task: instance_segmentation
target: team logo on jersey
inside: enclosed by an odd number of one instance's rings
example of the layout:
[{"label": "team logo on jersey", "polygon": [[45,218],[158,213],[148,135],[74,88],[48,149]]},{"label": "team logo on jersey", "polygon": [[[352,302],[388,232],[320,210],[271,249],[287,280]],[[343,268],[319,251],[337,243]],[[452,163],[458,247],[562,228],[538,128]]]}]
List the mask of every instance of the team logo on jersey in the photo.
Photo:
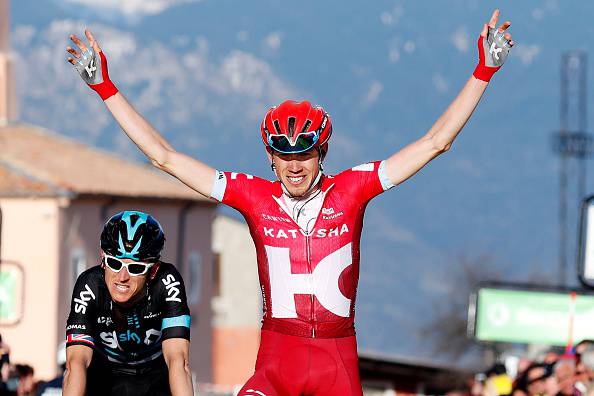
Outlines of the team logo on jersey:
[{"label": "team logo on jersey", "polygon": [[[309,236],[304,230],[300,229],[278,229],[263,227],[264,231],[264,235],[270,237],[280,239],[296,239],[300,233],[302,236]],[[342,235],[349,232],[348,226],[346,224],[342,224],[340,227],[330,228],[331,229],[321,228],[314,229],[309,235],[318,238],[333,237]]]},{"label": "team logo on jersey", "polygon": [[124,333],[122,333],[118,334],[118,340],[121,342],[128,342],[132,341],[138,344],[142,343],[141,342],[140,336],[135,332],[134,332],[129,329]]},{"label": "team logo on jersey", "polygon": [[83,324],[71,324],[73,325],[68,325],[66,329],[67,331],[73,329],[86,330],[86,326]]},{"label": "team logo on jersey", "polygon": [[265,246],[268,261],[271,292],[272,318],[298,318],[295,300],[295,295],[302,294],[314,295],[322,306],[329,311],[340,317],[349,317],[350,312],[351,300],[343,295],[339,287],[339,279],[344,270],[352,264],[352,242],[348,244],[320,260],[311,274],[292,274],[289,248]]},{"label": "team logo on jersey", "polygon": [[325,220],[332,220],[339,217],[344,215],[344,212],[341,211],[337,213],[335,213],[334,208],[323,208],[321,209],[322,217]]},{"label": "team logo on jersey", "polygon": [[104,325],[109,326],[114,323],[111,317],[109,317],[101,316],[97,318],[97,323],[100,324],[106,324]]},{"label": "team logo on jersey", "polygon": [[[289,223],[293,223],[293,221],[291,219],[284,217],[275,216],[266,214],[262,214],[262,218],[266,220],[281,222]],[[284,212],[283,210],[279,208],[281,212],[285,213]]]},{"label": "team logo on jersey", "polygon": [[148,329],[145,334],[144,344],[148,345],[152,343],[157,342],[161,337],[162,332],[158,330],[154,329]]},{"label": "team logo on jersey", "polygon": [[151,312],[143,316],[144,319],[150,319],[155,318],[161,315],[161,312],[153,313]]},{"label": "team logo on jersey", "polygon": [[75,312],[78,313],[86,314],[86,310],[88,303],[91,299],[95,300],[95,295],[87,284],[85,284],[85,290],[81,291],[78,298],[74,298],[75,306]]},{"label": "team logo on jersey", "polygon": [[158,341],[161,337],[161,331],[156,329],[150,329],[146,330],[144,340],[141,340],[140,336],[135,332],[128,329],[125,333],[119,333],[119,335],[116,331],[108,332],[101,332],[100,335],[103,344],[112,349],[122,349],[119,343],[128,342],[132,341],[137,344],[141,344],[141,342],[147,345],[151,344]]},{"label": "team logo on jersey", "polygon": [[161,279],[166,288],[168,297],[166,297],[165,301],[174,301],[182,303],[181,300],[178,296],[180,295],[180,291],[178,287],[181,283],[175,280],[174,274],[168,274],[165,279]]},{"label": "team logo on jersey", "polygon": [[141,344],[141,340],[138,334],[128,329],[125,333],[116,333],[116,331],[110,332],[101,332],[100,337],[103,343],[110,348],[115,349],[121,349],[119,342],[133,342],[137,344]]}]

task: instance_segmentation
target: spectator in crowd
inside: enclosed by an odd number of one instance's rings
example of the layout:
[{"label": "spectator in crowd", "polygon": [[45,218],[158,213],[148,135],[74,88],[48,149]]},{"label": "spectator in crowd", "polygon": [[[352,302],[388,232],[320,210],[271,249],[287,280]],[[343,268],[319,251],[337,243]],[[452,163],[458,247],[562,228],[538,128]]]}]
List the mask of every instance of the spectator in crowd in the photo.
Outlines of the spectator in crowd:
[{"label": "spectator in crowd", "polygon": [[575,356],[573,355],[563,355],[555,364],[554,368],[554,372],[558,387],[559,390],[558,393],[559,396],[573,396],[575,388],[574,389],[576,371]]},{"label": "spectator in crowd", "polygon": [[513,392],[513,396],[518,396],[525,395],[529,396],[538,395],[557,395],[557,386],[555,377],[553,375],[553,364],[543,363],[532,363],[527,367],[525,371],[521,373],[516,380]]},{"label": "spectator in crowd", "polygon": [[57,363],[60,368],[60,374],[55,378],[47,382],[38,385],[37,396],[47,396],[62,395],[62,389],[63,383],[64,373],[66,369],[66,342],[64,341],[59,345],[57,355]]},{"label": "spectator in crowd", "polygon": [[0,396],[1,396],[7,393],[6,383],[8,379],[9,375],[10,365],[10,357],[9,359],[10,350],[9,346],[3,342],[1,334],[0,336]]},{"label": "spectator in crowd", "polygon": [[584,395],[594,396],[594,340],[584,340],[577,344],[575,348],[576,354],[576,363],[575,386],[577,391]]},{"label": "spectator in crowd", "polygon": [[510,378],[507,373],[505,365],[500,363],[496,363],[485,373],[487,378],[485,384],[486,389],[492,394],[499,395],[507,395],[511,394],[512,390],[512,382]]},{"label": "spectator in crowd", "polygon": [[17,364],[12,367],[7,383],[8,392],[5,394],[12,396],[35,396],[35,392],[34,369],[30,365],[22,364]]}]

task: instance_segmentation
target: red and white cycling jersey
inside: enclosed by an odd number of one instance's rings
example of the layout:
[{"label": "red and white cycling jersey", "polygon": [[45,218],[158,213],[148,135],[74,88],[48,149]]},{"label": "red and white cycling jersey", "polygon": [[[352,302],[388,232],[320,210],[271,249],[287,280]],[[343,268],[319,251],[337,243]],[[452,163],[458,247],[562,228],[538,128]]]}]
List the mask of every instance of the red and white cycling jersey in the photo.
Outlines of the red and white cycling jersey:
[{"label": "red and white cycling jersey", "polygon": [[355,334],[354,321],[356,293],[359,275],[360,237],[366,205],[374,197],[393,186],[384,171],[384,162],[377,161],[360,165],[334,176],[325,176],[322,180],[323,205],[312,228],[307,232],[301,229],[286,210],[281,198],[283,193],[280,181],[271,182],[246,174],[226,172],[218,172],[211,197],[236,209],[245,217],[256,247],[259,276],[263,297],[263,329],[297,336],[319,338],[347,337]]}]

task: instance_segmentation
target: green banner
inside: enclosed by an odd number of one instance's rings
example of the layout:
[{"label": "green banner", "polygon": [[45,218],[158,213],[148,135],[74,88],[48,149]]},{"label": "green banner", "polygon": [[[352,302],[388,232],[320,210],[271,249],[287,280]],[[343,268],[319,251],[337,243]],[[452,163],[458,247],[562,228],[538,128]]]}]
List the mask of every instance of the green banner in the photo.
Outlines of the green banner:
[{"label": "green banner", "polygon": [[0,267],[0,324],[11,324],[18,321],[21,315],[21,304],[22,280],[22,273],[19,267],[6,263],[2,263]]},{"label": "green banner", "polygon": [[574,316],[572,333],[574,343],[584,339],[594,339],[594,295],[577,295],[573,300],[570,293],[531,291],[512,290],[489,288],[479,289],[476,308],[475,335],[477,339],[485,341],[496,341],[520,343],[532,343],[565,346],[570,336],[570,318]]}]

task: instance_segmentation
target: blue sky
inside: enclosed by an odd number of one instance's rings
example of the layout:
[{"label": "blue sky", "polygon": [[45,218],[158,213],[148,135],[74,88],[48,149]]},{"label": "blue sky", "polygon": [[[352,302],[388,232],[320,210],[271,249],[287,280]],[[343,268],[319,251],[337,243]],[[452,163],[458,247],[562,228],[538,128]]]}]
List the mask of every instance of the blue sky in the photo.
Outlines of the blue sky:
[{"label": "blue sky", "polygon": [[[409,181],[378,198],[368,208],[363,237],[358,316],[359,339],[363,347],[399,353],[430,355],[418,331],[434,305],[450,293],[459,255],[488,255],[508,280],[524,280],[535,272],[554,281],[557,271],[558,159],[552,154],[550,134],[559,128],[559,54],[570,49],[590,50],[594,26],[587,19],[594,11],[594,3],[579,1],[481,1],[477,0],[344,2],[339,0],[290,2],[263,0],[247,2],[224,0],[21,0],[12,2],[12,41],[16,56],[22,120],[38,124],[133,159],[142,160],[136,149],[127,141],[100,103],[65,62],[67,35],[90,26],[107,54],[113,79],[141,112],[178,148],[222,170],[242,171],[271,178],[258,133],[259,120],[268,107],[288,98],[307,99],[320,104],[332,115],[335,130],[326,167],[332,173],[363,162],[384,158],[425,133],[469,77],[476,62],[476,36],[496,6],[502,10],[502,18],[512,20],[511,32],[518,43],[502,71],[498,73],[479,107],[450,152],[438,159]],[[569,217],[576,221],[575,205]],[[574,190],[571,202],[578,203]]]}]

